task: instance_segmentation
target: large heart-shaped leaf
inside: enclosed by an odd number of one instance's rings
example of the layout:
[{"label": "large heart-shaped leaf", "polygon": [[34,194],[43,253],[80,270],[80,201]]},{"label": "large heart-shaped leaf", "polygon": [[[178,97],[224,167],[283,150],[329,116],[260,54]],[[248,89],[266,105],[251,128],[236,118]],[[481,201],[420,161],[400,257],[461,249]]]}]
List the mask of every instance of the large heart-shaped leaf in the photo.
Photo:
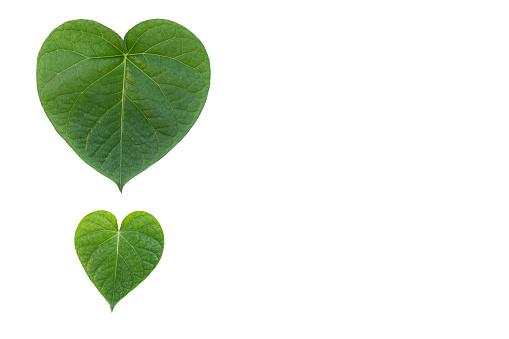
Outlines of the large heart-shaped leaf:
[{"label": "large heart-shaped leaf", "polygon": [[42,106],[55,129],[82,159],[95,169],[115,182],[121,190],[128,181],[163,157],[186,135],[197,119],[205,103],[210,83],[210,65],[206,51],[199,39],[183,26],[168,20],[157,19],[142,22],[128,31],[124,40],[112,30],[96,22],[88,20],[76,20],[67,22],[52,31],[41,47],[37,63],[37,87]]},{"label": "large heart-shaped leaf", "polygon": [[75,245],[78,256],[88,276],[113,309],[117,303],[146,278],[158,264],[164,248],[164,238],[163,231],[157,220],[147,212],[133,212],[124,219],[119,231],[115,216],[108,211],[97,211],[89,214],[82,219],[75,233]]}]

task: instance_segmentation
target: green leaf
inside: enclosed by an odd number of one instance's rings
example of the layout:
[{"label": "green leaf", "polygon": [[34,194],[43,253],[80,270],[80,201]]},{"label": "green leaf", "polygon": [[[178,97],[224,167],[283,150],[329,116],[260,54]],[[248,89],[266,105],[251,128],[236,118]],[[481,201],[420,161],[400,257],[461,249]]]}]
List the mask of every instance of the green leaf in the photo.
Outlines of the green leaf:
[{"label": "green leaf", "polygon": [[204,107],[210,84],[210,65],[206,50],[198,38],[181,25],[167,20],[157,19],[141,22],[128,31],[124,40],[112,30],[96,22],[88,20],[69,21],[53,30],[41,47],[37,62],[37,87],[41,103],[49,119],[58,133],[86,163],[116,183],[121,191],[127,182],[163,157],[188,133]]},{"label": "green leaf", "polygon": [[90,279],[108,302],[112,311],[116,304],[146,278],[158,264],[164,248],[164,238],[163,231],[157,220],[148,213],[139,211],[131,213],[123,221],[119,231],[117,221],[114,215],[106,211],[97,211],[89,214],[83,218],[77,228],[75,235],[75,247],[81,263]]}]

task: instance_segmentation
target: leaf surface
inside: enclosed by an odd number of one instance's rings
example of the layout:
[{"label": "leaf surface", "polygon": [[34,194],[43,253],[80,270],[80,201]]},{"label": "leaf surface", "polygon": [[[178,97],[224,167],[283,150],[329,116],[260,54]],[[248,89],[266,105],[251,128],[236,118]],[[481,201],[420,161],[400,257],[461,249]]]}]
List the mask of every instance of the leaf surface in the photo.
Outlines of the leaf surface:
[{"label": "leaf surface", "polygon": [[52,31],[41,47],[37,62],[37,87],[41,103],[49,119],[58,133],[86,163],[116,183],[121,191],[127,182],[166,155],[189,131],[199,116],[204,106],[210,85],[210,65],[206,50],[198,38],[183,26],[168,20],[156,19],[142,22],[130,29],[123,40],[117,33],[97,22],[88,20],[68,21]]},{"label": "leaf surface", "polygon": [[157,220],[148,213],[139,211],[131,213],[123,221],[119,231],[117,221],[114,215],[106,211],[97,211],[89,214],[82,219],[75,233],[75,248],[82,265],[90,279],[109,304],[112,311],[116,304],[146,278],[156,266],[161,258],[164,246],[164,238],[163,231]]}]

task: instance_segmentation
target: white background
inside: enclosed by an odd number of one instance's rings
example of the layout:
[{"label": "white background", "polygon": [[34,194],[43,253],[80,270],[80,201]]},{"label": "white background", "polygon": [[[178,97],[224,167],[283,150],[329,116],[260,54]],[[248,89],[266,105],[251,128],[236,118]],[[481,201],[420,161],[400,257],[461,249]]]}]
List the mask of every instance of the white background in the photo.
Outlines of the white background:
[{"label": "white background", "polygon": [[[0,338],[292,338],[491,338],[509,338],[509,4],[505,1],[196,1],[44,1],[34,2],[13,1],[3,5],[0,22],[1,126]],[[211,58],[212,78],[208,101],[197,123],[183,141],[163,159],[127,184],[122,195],[114,183],[83,163],[53,129],[38,100],[35,80],[36,60],[40,45],[52,30],[65,21],[79,18],[96,20],[123,35],[134,25],[146,19],[166,18],[186,26],[202,40]],[[159,219],[165,233],[165,252],[156,270],[110,312],[109,306],[88,279],[75,253],[74,230],[83,216],[98,209],[110,210],[120,220],[136,209],[149,212]]]}]

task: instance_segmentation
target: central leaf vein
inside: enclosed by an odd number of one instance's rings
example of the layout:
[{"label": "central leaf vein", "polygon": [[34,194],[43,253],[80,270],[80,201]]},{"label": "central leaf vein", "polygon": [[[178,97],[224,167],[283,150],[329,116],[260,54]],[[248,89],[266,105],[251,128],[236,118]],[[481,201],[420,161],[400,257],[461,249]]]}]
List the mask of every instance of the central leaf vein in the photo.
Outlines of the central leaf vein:
[{"label": "central leaf vein", "polygon": [[117,276],[117,271],[118,261],[119,251],[120,235],[119,231],[117,237],[116,256],[115,265],[114,276],[113,291],[112,300],[115,300],[115,292]]},{"label": "central leaf vein", "polygon": [[122,142],[124,123],[124,102],[126,81],[127,55],[124,55],[124,63],[123,61],[124,67],[123,77],[122,92],[122,97],[121,114],[120,118],[121,122],[120,133],[120,154],[119,163],[120,161],[119,170],[119,188],[121,192],[122,190]]}]

